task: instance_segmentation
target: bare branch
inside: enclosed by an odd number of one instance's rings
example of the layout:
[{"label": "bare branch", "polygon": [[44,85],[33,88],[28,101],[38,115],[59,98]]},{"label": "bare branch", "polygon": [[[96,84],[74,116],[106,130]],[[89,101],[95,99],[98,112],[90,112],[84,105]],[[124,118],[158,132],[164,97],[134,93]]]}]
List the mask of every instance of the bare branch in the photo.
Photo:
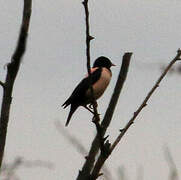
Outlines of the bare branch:
[{"label": "bare branch", "polygon": [[111,148],[111,152],[113,151],[116,146],[120,141],[129,128],[134,122],[134,121],[138,115],[147,104],[148,101],[152,95],[155,91],[157,87],[159,87],[160,82],[161,82],[169,70],[173,65],[174,63],[180,59],[181,54],[181,50],[179,49],[178,48],[177,54],[174,59],[170,62],[164,71],[158,79],[152,88],[148,93],[146,97],[145,98],[142,103],[137,110],[133,115],[133,116],[123,129],[122,128],[121,132],[114,142]]},{"label": "bare branch", "polygon": [[7,129],[9,118],[10,109],[12,97],[12,93],[15,80],[20,66],[21,60],[26,48],[26,42],[28,34],[29,25],[30,21],[31,11],[32,0],[24,0],[24,7],[23,14],[22,23],[19,36],[18,42],[14,53],[11,59],[11,61],[7,66],[7,73],[5,82],[5,86],[3,94],[2,104],[1,108],[0,125],[0,168],[1,168],[3,157],[6,139]]}]

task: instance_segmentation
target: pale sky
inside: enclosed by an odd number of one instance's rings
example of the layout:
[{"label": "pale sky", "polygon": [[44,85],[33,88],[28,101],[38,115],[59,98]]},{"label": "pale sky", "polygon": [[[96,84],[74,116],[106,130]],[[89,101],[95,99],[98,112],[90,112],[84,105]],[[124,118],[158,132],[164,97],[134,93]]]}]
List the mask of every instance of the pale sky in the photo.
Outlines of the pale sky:
[{"label": "pale sky", "polygon": [[[28,160],[43,160],[52,162],[55,166],[53,170],[49,170],[41,168],[27,169],[20,169],[16,174],[23,180],[51,180],[70,180],[75,179],[84,162],[84,157],[78,153],[56,129],[54,123],[57,119],[64,125],[70,109],[62,110],[61,105],[71,93],[73,89],[86,73],[84,8],[79,0],[67,0],[58,1],[42,0],[34,0],[27,49],[15,84],[5,153],[7,162],[11,162],[16,156],[22,156]],[[123,54],[128,51],[133,53],[129,70],[128,77],[119,100],[111,125],[108,130],[111,143],[119,133],[119,129],[124,127],[144,98],[160,74],[160,64],[167,65],[176,54],[177,49],[181,47],[181,2],[177,0],[98,0],[90,0],[90,15],[91,35],[95,37],[91,44],[91,56],[92,62],[100,55],[108,56],[117,67],[112,68],[113,76],[110,84],[103,97],[98,101],[99,105],[98,111],[103,115],[109,102],[117,77]],[[130,180],[136,179],[137,170],[142,167],[144,174],[144,180],[153,180],[167,179],[169,171],[164,154],[164,144],[169,147],[178,170],[181,170],[181,130],[181,116],[180,112],[181,106],[181,89],[180,76],[176,74],[167,76],[148,103],[148,105],[138,117],[121,142],[106,163],[114,178],[113,180],[117,180],[117,168],[123,165]],[[21,22],[23,1],[0,0],[0,77],[2,81],[6,71],[2,68],[10,59],[15,47]],[[66,130],[79,139],[82,144],[88,149],[95,134],[95,128],[91,120],[91,114],[82,108],[75,113],[69,126]]]}]

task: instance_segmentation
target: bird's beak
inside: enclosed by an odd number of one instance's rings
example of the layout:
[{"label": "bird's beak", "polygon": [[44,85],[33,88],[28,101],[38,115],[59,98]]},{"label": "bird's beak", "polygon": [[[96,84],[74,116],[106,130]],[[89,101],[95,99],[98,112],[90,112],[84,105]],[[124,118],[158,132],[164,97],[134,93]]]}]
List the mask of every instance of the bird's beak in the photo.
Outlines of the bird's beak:
[{"label": "bird's beak", "polygon": [[111,66],[116,66],[116,65],[112,63]]}]

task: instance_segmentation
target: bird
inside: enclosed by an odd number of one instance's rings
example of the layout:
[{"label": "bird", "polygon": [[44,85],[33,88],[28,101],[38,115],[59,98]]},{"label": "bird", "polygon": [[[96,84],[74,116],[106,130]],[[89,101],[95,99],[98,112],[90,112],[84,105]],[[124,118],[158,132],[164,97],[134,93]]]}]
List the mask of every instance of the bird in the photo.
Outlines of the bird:
[{"label": "bird", "polygon": [[77,109],[78,107],[82,106],[84,107],[93,113],[87,106],[93,104],[91,91],[90,84],[91,83],[93,89],[94,95],[95,100],[96,100],[101,97],[109,84],[110,81],[112,76],[112,73],[110,68],[113,66],[115,66],[107,57],[101,56],[95,60],[95,61],[92,68],[90,70],[90,75],[87,74],[85,78],[77,85],[70,96],[62,105],[63,108],[65,108],[70,105],[70,110],[65,126],[69,126],[68,125],[73,114]]}]

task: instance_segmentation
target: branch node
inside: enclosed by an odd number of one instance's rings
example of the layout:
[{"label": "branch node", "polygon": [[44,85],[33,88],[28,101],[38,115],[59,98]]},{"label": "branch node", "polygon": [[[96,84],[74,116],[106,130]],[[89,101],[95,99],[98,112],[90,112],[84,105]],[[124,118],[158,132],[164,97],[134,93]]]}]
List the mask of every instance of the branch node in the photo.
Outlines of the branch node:
[{"label": "branch node", "polygon": [[[93,119],[92,117],[92,122],[95,124],[99,123],[99,119],[100,121],[99,116],[101,114],[94,114]],[[99,124],[99,126],[100,126],[100,125]]]},{"label": "branch node", "polygon": [[118,130],[121,132],[125,131],[125,128],[123,128]]},{"label": "branch node", "polygon": [[108,157],[111,153],[110,149],[111,145],[111,144],[108,139],[101,150],[101,152],[104,157]]},{"label": "branch node", "polygon": [[103,174],[104,173],[100,173],[99,175],[98,173],[98,177],[102,176]]},{"label": "branch node", "polygon": [[146,103],[142,105],[144,106],[143,107],[147,106],[147,103]]},{"label": "branch node", "polygon": [[87,161],[89,157],[87,156],[85,156],[85,158]]},{"label": "branch node", "polygon": [[94,40],[92,39],[96,39],[94,37],[89,35],[88,38],[89,41]]}]

